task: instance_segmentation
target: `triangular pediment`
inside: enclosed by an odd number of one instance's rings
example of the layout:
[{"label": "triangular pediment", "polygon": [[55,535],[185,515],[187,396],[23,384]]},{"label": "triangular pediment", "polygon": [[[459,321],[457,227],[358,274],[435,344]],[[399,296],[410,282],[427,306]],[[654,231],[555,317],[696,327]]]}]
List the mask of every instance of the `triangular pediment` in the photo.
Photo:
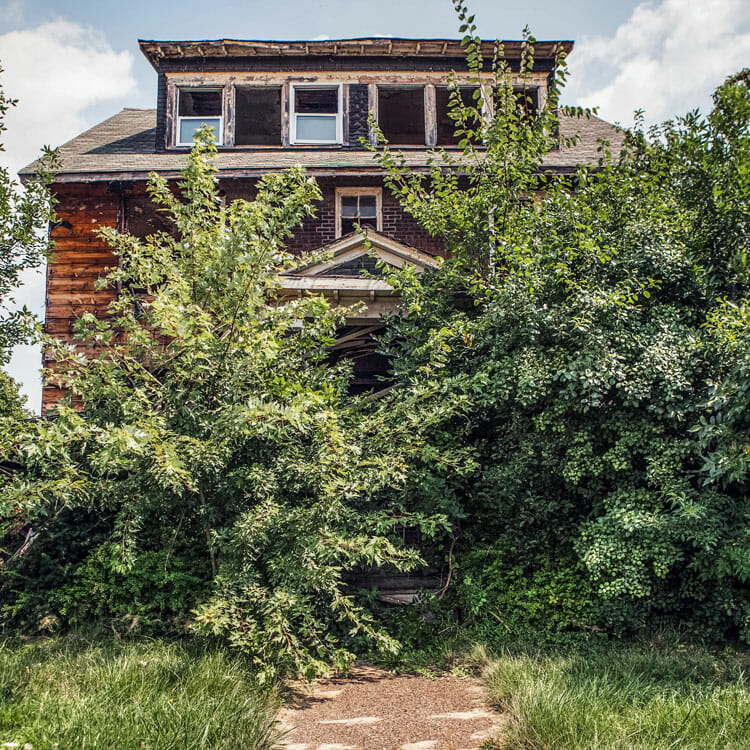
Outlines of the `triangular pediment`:
[{"label": "triangular pediment", "polygon": [[428,268],[437,267],[441,259],[387,237],[369,228],[364,235],[353,232],[320,249],[316,252],[328,256],[326,261],[297,268],[289,272],[290,275],[307,277],[360,278],[366,273],[377,273],[376,266],[377,260],[399,269],[408,264],[420,272]]}]

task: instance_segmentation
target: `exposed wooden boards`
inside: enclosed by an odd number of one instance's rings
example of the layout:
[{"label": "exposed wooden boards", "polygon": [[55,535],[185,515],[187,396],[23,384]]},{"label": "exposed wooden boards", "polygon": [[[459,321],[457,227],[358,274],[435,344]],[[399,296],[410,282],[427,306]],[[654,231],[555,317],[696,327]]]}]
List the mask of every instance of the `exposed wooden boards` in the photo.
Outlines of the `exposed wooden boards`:
[{"label": "exposed wooden boards", "polygon": [[226,146],[230,147],[234,146],[234,118],[236,94],[234,87],[228,83],[224,83],[224,93],[222,97],[223,109],[222,114],[224,118],[224,137],[221,142]]},{"label": "exposed wooden boards", "polygon": [[55,275],[48,277],[47,284],[47,298],[51,299],[55,296],[66,293],[73,294],[84,293],[82,292],[98,293],[95,287],[98,280],[103,274],[92,274],[85,276],[66,276]]},{"label": "exposed wooden boards", "polygon": [[[377,122],[378,118],[378,99],[377,84],[371,81],[368,85],[368,107],[371,114],[375,121]],[[370,144],[374,146],[378,145],[377,135],[375,129],[371,127],[369,129],[369,134]]]},{"label": "exposed wooden boards", "polygon": [[84,264],[77,262],[60,262],[62,261],[51,262],[48,266],[48,278],[72,279],[83,278],[95,279],[104,274],[106,274],[107,270],[116,266],[116,257],[113,262],[109,261],[88,259]]},{"label": "exposed wooden boards", "polygon": [[[229,84],[237,85],[280,86],[287,82],[298,83],[326,82],[335,83],[354,83],[380,85],[431,83],[437,85],[447,85],[447,75],[445,71],[413,71],[409,70],[361,71],[301,71],[283,70],[268,72],[246,72],[242,71],[220,72],[179,72],[167,73],[169,90],[181,86],[223,86]],[[539,86],[547,84],[548,72],[531,72],[524,78],[516,74],[510,75],[514,85],[523,83],[524,79],[530,85]],[[469,84],[476,78],[475,74],[467,72],[457,71],[453,74],[458,83]],[[479,75],[483,79],[489,81],[493,79],[493,74],[489,72]],[[167,106],[175,107],[176,101],[170,101],[168,94]]]},{"label": "exposed wooden boards", "polygon": [[341,142],[344,144],[349,144],[350,139],[349,116],[350,112],[349,103],[349,84],[343,84],[341,87],[341,115],[342,137]]},{"label": "exposed wooden boards", "polygon": [[[183,60],[187,58],[238,58],[264,56],[281,58],[286,57],[338,56],[343,57],[409,57],[454,58],[460,63],[464,62],[466,53],[458,39],[417,39],[373,37],[347,39],[283,41],[263,40],[205,40],[173,41],[139,40],[140,49],[155,69],[159,70],[165,60]],[[573,41],[562,40],[558,41],[537,41],[534,46],[536,59],[553,58],[559,48],[570,54],[573,48]],[[505,58],[510,59],[520,59],[523,42],[519,40],[502,41]],[[489,61],[494,55],[497,42],[484,39],[481,43],[481,54]]]},{"label": "exposed wooden boards", "polygon": [[110,300],[97,301],[91,302],[77,301],[69,299],[68,301],[56,301],[48,307],[48,312],[51,317],[60,318],[69,318],[74,319],[81,316],[84,312],[90,312],[98,315],[107,313]]},{"label": "exposed wooden boards", "polygon": [[288,147],[291,141],[290,134],[290,86],[288,80],[281,85],[281,139],[282,147]]},{"label": "exposed wooden boards", "polygon": [[436,88],[434,83],[425,84],[424,93],[425,125],[425,145],[432,148],[437,142],[437,128],[436,105]]}]

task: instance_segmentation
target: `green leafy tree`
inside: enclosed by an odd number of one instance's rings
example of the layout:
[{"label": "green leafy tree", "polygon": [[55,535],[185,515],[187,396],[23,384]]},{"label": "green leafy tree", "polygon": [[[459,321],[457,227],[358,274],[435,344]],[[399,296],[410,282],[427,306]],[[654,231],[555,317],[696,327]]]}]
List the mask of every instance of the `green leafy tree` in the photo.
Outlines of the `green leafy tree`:
[{"label": "green leafy tree", "polygon": [[[474,446],[477,470],[455,492],[454,529],[461,533],[452,552],[459,598],[475,623],[562,628],[599,625],[619,629],[669,623],[714,636],[734,632],[750,638],[747,519],[746,327],[748,192],[748,73],[733,77],[717,91],[714,110],[707,119],[694,113],[650,133],[629,133],[622,154],[609,155],[604,142],[599,166],[580,169],[573,178],[545,174],[544,155],[558,139],[559,95],[566,78],[565,60],[560,53],[547,104],[537,116],[530,118],[501,58],[484,62],[473,16],[458,2],[469,67],[484,90],[473,106],[463,103],[454,88],[452,115],[462,150],[458,156],[436,151],[430,175],[413,174],[387,146],[377,155],[403,208],[446,243],[452,258],[421,280],[409,274],[391,275],[402,294],[404,314],[393,319],[382,348],[391,358],[399,398],[419,410],[431,403],[411,396],[430,387],[436,399],[463,401],[463,420],[452,423],[455,446]],[[534,39],[527,34],[520,74],[532,68]]]},{"label": "green leafy tree", "polygon": [[[21,282],[21,275],[25,270],[36,268],[41,264],[48,250],[47,231],[48,223],[53,217],[53,202],[47,187],[50,180],[50,173],[56,163],[55,153],[45,147],[40,173],[23,187],[14,180],[6,167],[0,167],[0,368],[8,363],[14,345],[28,342],[33,334],[37,323],[33,315],[27,308],[15,309],[13,294]],[[0,371],[0,416],[10,412],[17,412],[21,404],[14,382],[4,373]],[[5,150],[1,138],[6,129],[5,117],[9,109],[15,105],[17,101],[8,97],[0,86],[0,152]]]},{"label": "green leafy tree", "polygon": [[288,668],[310,674],[353,658],[345,645],[363,637],[391,650],[398,645],[380,630],[346,585],[345,575],[357,568],[383,564],[406,570],[419,563],[419,554],[396,541],[392,530],[411,525],[433,532],[442,519],[403,512],[394,502],[410,473],[409,452],[417,449],[406,440],[395,447],[383,433],[383,424],[348,395],[349,366],[330,366],[326,353],[345,314],[317,296],[284,299],[278,275],[298,262],[283,245],[320,195],[314,180],[298,169],[261,178],[255,200],[223,204],[217,190],[213,139],[205,131],[198,137],[177,190],[153,175],[148,188],[156,207],[170,217],[175,230],[141,239],[109,229],[103,231],[120,263],[99,283],[116,291],[105,318],[85,314],[76,323],[77,348],[46,338],[45,345],[54,365],[49,374],[70,395],[52,420],[29,425],[14,445],[13,460],[24,467],[23,477],[5,491],[5,515],[19,507],[40,536],[17,575],[29,578],[48,553],[62,523],[89,528],[77,555],[49,574],[58,584],[34,600],[32,588],[19,586],[4,607],[8,618],[49,609],[67,622],[140,617],[145,623],[185,615],[194,607],[193,629],[223,637],[253,655],[264,678]]}]

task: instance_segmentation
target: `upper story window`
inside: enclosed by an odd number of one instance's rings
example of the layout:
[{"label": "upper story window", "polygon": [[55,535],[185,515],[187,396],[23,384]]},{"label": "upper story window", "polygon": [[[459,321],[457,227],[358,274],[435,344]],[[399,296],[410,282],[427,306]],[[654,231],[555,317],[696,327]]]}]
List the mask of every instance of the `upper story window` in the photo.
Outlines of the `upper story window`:
[{"label": "upper story window", "polygon": [[525,117],[534,118],[539,114],[540,97],[539,87],[530,87],[514,87],[514,93],[518,104],[523,111]]},{"label": "upper story window", "polygon": [[217,144],[221,145],[223,141],[223,98],[221,89],[193,88],[180,88],[178,99],[177,138],[176,139],[177,145],[184,146],[192,146],[194,133],[204,124],[213,128]]},{"label": "upper story window", "polygon": [[281,145],[281,86],[238,86],[235,90],[235,122],[234,139],[235,145],[243,146],[248,145]]},{"label": "upper story window", "polygon": [[398,87],[394,86],[378,86],[378,124],[388,142],[394,145],[425,145],[425,91],[423,86]]},{"label": "upper story window", "polygon": [[291,144],[339,144],[343,142],[342,89],[341,84],[327,85],[291,84]]},{"label": "upper story window", "polygon": [[382,190],[378,188],[350,188],[336,188],[336,237],[340,237],[354,231],[357,225],[363,228],[369,227],[378,231],[382,231]]}]

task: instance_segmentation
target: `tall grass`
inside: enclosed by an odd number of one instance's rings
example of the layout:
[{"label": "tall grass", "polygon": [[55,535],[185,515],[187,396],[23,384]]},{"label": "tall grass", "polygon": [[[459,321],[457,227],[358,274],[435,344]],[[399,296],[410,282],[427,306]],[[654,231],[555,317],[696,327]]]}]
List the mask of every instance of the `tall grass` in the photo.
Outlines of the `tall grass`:
[{"label": "tall grass", "polygon": [[153,642],[85,642],[71,638],[46,640],[24,645],[0,644],[0,748],[32,746],[33,750],[130,750],[186,750],[193,749],[270,750],[278,745],[279,733],[274,717],[278,704],[276,695],[255,688],[240,658],[214,648],[203,648],[188,644]]},{"label": "tall grass", "polygon": [[611,644],[566,654],[504,653],[490,661],[485,672],[491,698],[506,712],[507,722],[501,747],[541,750],[737,750],[750,748],[750,686],[746,671],[749,657],[732,653],[714,654],[704,649],[668,647],[641,643],[621,646]]}]

